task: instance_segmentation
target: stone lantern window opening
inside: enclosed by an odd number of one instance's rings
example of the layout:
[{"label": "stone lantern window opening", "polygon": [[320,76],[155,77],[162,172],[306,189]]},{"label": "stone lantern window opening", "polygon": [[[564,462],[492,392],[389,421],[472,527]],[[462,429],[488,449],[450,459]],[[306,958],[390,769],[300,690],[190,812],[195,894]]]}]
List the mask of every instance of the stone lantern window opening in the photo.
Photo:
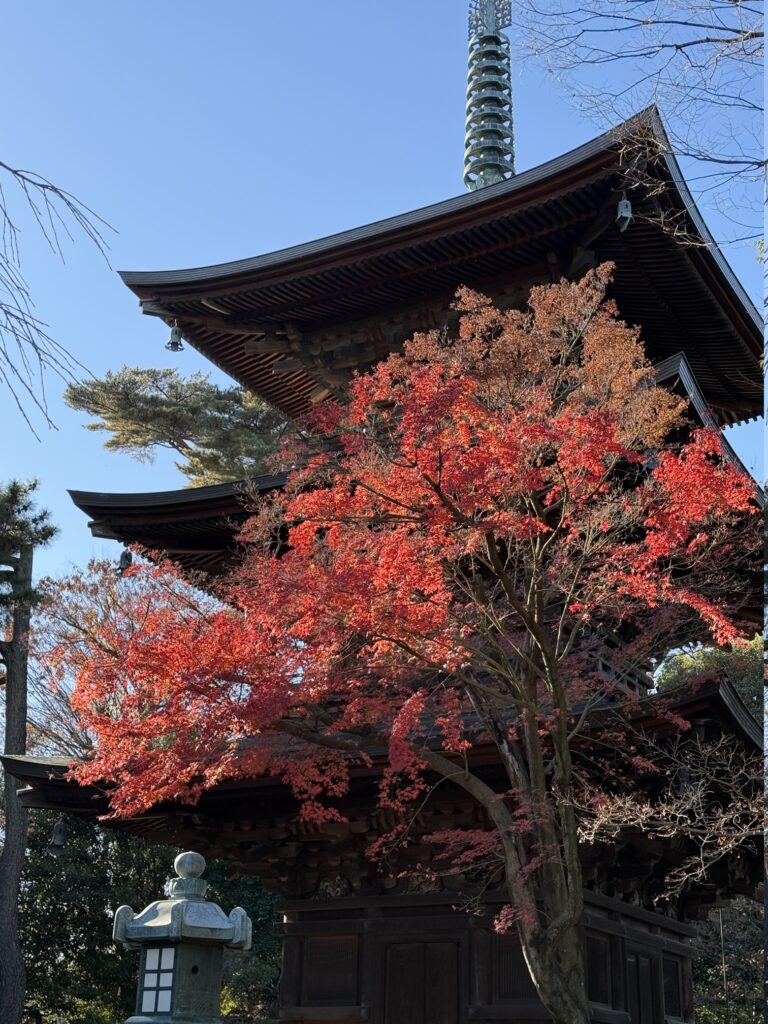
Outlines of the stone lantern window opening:
[{"label": "stone lantern window opening", "polygon": [[141,975],[141,986],[139,994],[139,1008],[141,1013],[170,1013],[172,1009],[172,1001],[174,981],[175,949],[172,945],[163,947],[147,947],[144,951],[144,959]]}]

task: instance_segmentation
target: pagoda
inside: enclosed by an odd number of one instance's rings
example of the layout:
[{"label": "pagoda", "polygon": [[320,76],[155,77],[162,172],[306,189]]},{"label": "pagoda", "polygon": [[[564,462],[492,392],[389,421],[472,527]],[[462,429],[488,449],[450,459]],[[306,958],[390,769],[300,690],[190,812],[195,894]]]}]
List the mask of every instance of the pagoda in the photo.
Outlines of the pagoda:
[{"label": "pagoda", "polygon": [[[691,420],[722,428],[761,415],[762,320],[696,211],[655,108],[540,166],[515,175],[508,42],[502,34],[510,4],[477,0],[471,7],[465,193],[441,203],[277,252],[211,267],[120,275],[147,315],[158,318],[229,376],[296,422],[318,403],[343,395],[352,374],[386,357],[417,331],[454,324],[453,295],[460,284],[483,292],[502,308],[523,305],[533,285],[577,277],[607,260],[616,266],[610,294],[624,320],[639,327],[658,379],[687,398]],[[366,857],[366,847],[395,824],[374,800],[382,759],[374,753],[371,765],[355,771],[349,794],[341,801],[345,821],[320,826],[300,821],[297,801],[272,777],[222,782],[208,790],[196,805],[158,804],[140,817],[105,821],[104,825],[227,860],[233,873],[256,875],[280,897],[283,945],[279,1020],[304,1023],[445,1024],[546,1020],[514,934],[497,934],[490,923],[505,895],[487,891],[478,913],[470,911],[461,876],[413,872],[431,856],[421,837],[448,827],[479,827],[478,809],[456,788],[440,787],[415,817],[412,843],[383,871]],[[693,1019],[691,966],[693,921],[736,894],[755,895],[762,867],[757,858],[733,855],[662,914],[655,904],[667,872],[684,855],[674,844],[630,834],[612,846],[583,851],[586,911],[583,924],[591,1018],[604,1024],[656,1024]],[[222,574],[237,560],[236,530],[247,516],[247,497],[282,487],[286,478],[277,475],[213,486],[143,494],[70,493],[96,536],[164,551],[187,572]],[[66,779],[67,758],[6,757],[2,763],[21,783],[24,804],[94,818],[109,811],[109,795]],[[677,692],[673,709],[703,738],[733,735],[751,750],[760,747],[760,731],[727,682]],[[650,680],[638,678],[642,726],[652,733],[667,728],[647,691]],[[752,616],[762,622],[760,579],[756,564]],[[498,770],[488,752],[478,748],[472,757],[486,758],[489,779]],[[684,230],[675,235],[664,228],[670,218]]]}]

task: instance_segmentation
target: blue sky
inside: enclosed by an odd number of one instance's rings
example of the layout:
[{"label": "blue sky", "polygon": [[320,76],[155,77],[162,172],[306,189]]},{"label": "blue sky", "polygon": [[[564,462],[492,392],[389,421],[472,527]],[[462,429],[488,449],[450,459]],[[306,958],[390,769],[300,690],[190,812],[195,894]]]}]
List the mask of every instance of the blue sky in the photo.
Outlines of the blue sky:
[{"label": "blue sky", "polygon": [[[133,0],[128,4],[72,0],[10,0],[4,7],[4,41],[0,91],[13,100],[3,106],[0,160],[39,172],[74,193],[114,226],[109,257],[112,268],[139,270],[197,266],[248,257],[415,208],[461,193],[466,44],[466,0],[391,0],[387,2],[239,0]],[[48,251],[19,205],[23,267],[41,318],[55,335],[95,376],[124,365],[176,366],[184,373],[211,367],[189,347],[178,357],[166,352],[167,329],[154,318],[143,317],[132,294],[84,238],[65,246],[65,263]],[[49,379],[49,405],[58,430],[37,423],[43,441],[37,442],[10,401],[0,397],[0,479],[39,477],[41,498],[62,530],[56,541],[37,557],[39,572],[59,573],[95,554],[116,557],[119,546],[90,538],[83,515],[72,506],[65,489],[132,491],[170,489],[184,483],[169,456],[148,465],[103,450],[101,436],[83,430],[84,417],[62,406],[60,382]],[[518,171],[536,165],[595,136],[595,125],[574,112],[563,84],[532,64],[516,62],[514,74]],[[728,434],[749,468],[761,475],[761,433],[754,424]],[[752,247],[730,248],[727,256],[752,296],[759,294],[760,274]],[[716,235],[718,218],[702,207]]]}]

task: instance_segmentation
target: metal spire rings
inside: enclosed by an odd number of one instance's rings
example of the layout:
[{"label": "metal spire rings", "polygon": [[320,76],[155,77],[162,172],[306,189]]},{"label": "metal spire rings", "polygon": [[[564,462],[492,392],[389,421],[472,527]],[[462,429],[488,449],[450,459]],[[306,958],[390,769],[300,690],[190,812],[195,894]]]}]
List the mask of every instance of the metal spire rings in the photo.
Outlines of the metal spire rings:
[{"label": "metal spire rings", "polygon": [[513,133],[510,42],[500,31],[511,23],[511,0],[470,0],[469,27],[469,59],[465,148],[464,181],[469,190],[473,190],[505,179],[514,174],[514,140]]}]

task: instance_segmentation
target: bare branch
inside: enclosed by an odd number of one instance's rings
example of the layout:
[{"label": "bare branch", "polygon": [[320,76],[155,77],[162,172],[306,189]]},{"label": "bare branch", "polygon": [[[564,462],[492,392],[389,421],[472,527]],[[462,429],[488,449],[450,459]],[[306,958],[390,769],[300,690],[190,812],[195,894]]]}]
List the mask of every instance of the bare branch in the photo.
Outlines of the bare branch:
[{"label": "bare branch", "polygon": [[[763,5],[743,3],[722,3],[717,0],[676,0],[675,4],[658,0],[600,0],[525,0],[518,6],[528,56],[566,81],[568,95],[602,129],[623,121],[644,107],[655,103],[664,118],[673,155],[695,165],[689,178],[696,178],[696,165],[706,165],[710,176],[704,199],[725,218],[737,217],[748,208],[756,226],[746,237],[759,238],[760,183],[765,170],[761,126],[762,103]],[[688,241],[676,225],[672,230],[680,241]]]},{"label": "bare branch", "polygon": [[[50,372],[64,380],[74,380],[76,371],[86,369],[48,332],[47,325],[33,313],[34,305],[27,282],[22,272],[19,242],[19,228],[12,216],[3,180],[0,176],[0,380],[8,390],[28,426],[37,437],[29,413],[31,406],[41,413],[47,426],[55,427],[48,412],[45,381]],[[0,160],[0,175],[20,190],[27,208],[51,250],[63,259],[62,236],[72,241],[75,233],[82,233],[95,246],[107,262],[107,244],[103,231],[111,226],[73,195],[33,172],[11,167]]]}]

